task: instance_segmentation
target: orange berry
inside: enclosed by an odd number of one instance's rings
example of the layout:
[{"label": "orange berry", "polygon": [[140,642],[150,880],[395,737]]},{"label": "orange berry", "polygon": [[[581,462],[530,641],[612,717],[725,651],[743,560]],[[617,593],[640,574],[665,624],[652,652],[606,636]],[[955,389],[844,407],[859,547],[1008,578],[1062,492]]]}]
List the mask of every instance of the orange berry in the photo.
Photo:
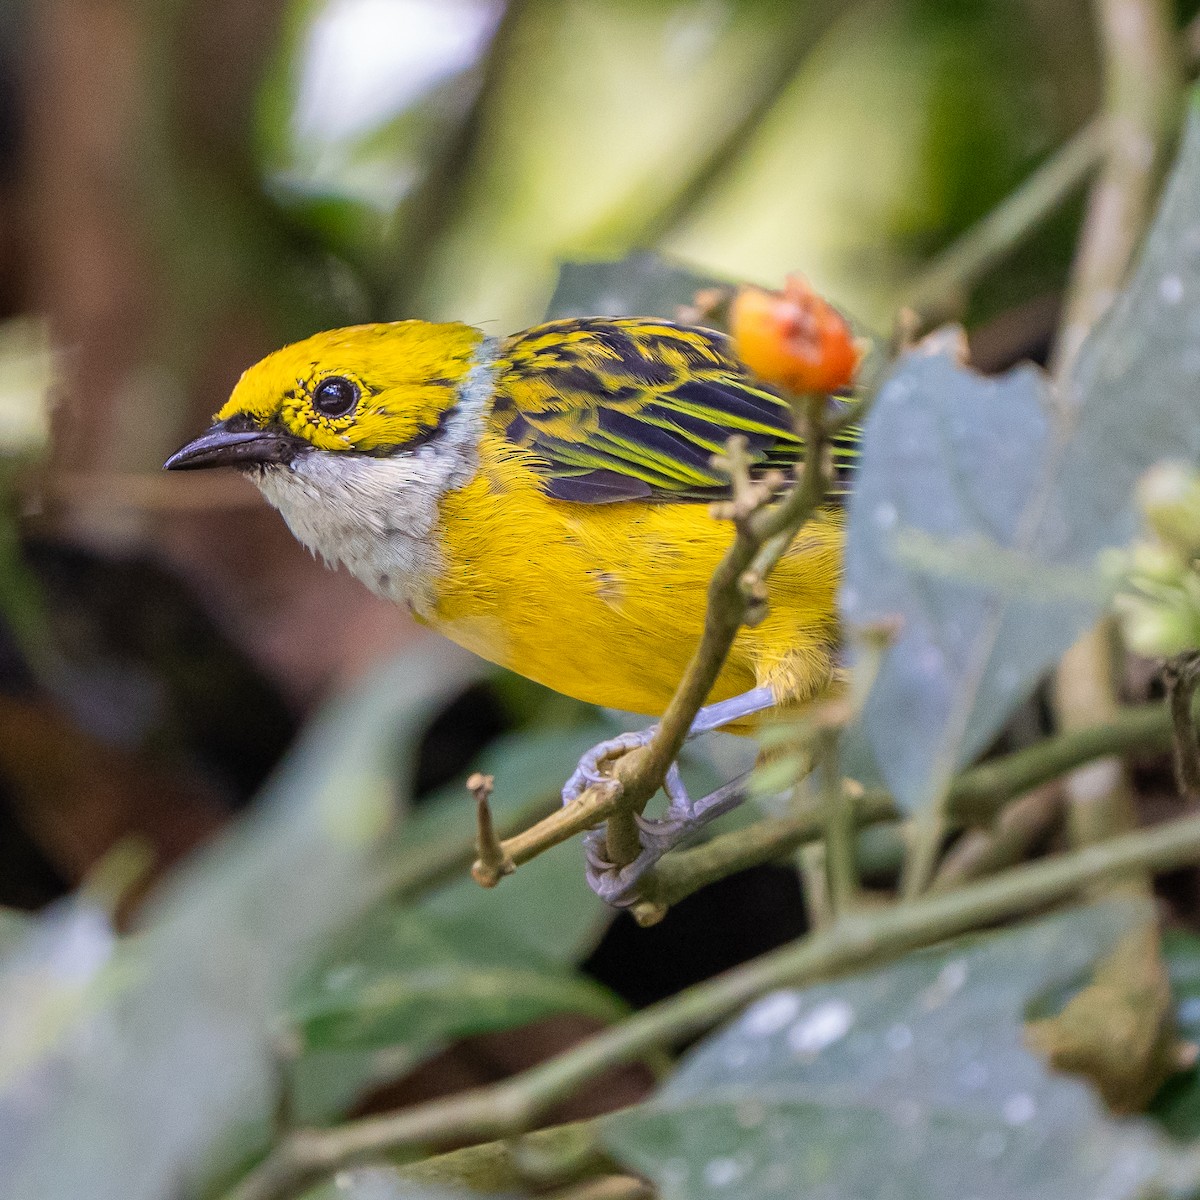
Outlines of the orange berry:
[{"label": "orange berry", "polygon": [[799,275],[789,276],[782,293],[751,286],[741,287],[732,304],[730,326],[740,357],[759,378],[798,394],[829,393],[844,389],[851,384],[861,358],[860,348],[847,321]]}]

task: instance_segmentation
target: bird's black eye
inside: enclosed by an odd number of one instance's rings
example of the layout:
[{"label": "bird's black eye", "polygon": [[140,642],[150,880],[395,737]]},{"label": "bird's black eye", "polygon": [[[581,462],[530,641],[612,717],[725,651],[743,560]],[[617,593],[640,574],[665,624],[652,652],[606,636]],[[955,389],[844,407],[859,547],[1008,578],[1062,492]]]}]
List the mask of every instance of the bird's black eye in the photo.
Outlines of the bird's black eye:
[{"label": "bird's black eye", "polygon": [[312,400],[314,408],[324,416],[332,418],[343,417],[352,411],[359,399],[359,387],[346,377],[332,376],[321,381],[314,390]]}]

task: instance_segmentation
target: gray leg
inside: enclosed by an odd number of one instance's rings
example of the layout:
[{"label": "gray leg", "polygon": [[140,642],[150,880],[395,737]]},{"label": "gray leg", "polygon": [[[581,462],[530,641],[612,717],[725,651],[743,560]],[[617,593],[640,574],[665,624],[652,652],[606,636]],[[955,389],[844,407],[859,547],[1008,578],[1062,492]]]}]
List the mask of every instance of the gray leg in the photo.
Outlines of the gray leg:
[{"label": "gray leg", "polygon": [[[635,815],[642,851],[634,861],[618,869],[606,859],[606,834],[602,828],[589,831],[583,838],[589,886],[608,904],[623,908],[635,902],[637,881],[668,851],[713,820],[739,805],[745,797],[745,775],[694,802],[690,800],[676,764],[672,764],[663,783],[669,804],[663,818],[653,819]],[[644,730],[622,734],[597,745],[584,755],[562,791],[563,804],[570,804],[589,786],[605,782],[609,777],[602,771],[603,764],[623,753],[648,744],[657,731],[657,725]],[[770,689],[761,686],[730,699],[700,708],[688,734],[689,739],[772,707],[776,701]]]},{"label": "gray leg", "polygon": [[[596,745],[584,755],[562,791],[563,804],[570,804],[589,786],[602,782],[607,778],[600,768],[605,762],[635,748],[647,745],[659,728],[655,725],[643,730],[624,733]],[[688,734],[688,739],[714,730],[774,706],[774,696],[769,688],[758,687],[733,698],[700,708]]]},{"label": "gray leg", "polygon": [[606,859],[606,833],[604,828],[593,829],[583,836],[589,887],[606,903],[615,907],[627,907],[638,900],[636,886],[642,877],[670,850],[717,818],[740,805],[745,800],[747,775],[743,775],[696,801],[690,801],[674,768],[674,784],[669,779],[667,789],[670,801],[666,815],[658,820],[635,815],[642,851],[633,862],[618,868]]}]

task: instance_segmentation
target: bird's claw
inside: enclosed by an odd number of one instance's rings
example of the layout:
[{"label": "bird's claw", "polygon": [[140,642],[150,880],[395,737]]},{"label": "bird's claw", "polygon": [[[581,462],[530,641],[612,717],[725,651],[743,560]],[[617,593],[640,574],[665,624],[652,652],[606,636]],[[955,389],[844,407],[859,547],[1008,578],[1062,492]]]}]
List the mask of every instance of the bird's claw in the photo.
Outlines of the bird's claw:
[{"label": "bird's claw", "polygon": [[648,818],[640,814],[633,814],[639,830],[639,840],[643,847],[655,849],[660,857],[676,846],[692,829],[697,827],[695,807],[685,787],[677,764],[672,764],[664,781],[663,789],[670,801],[664,816],[657,818]]},{"label": "bird's claw", "polygon": [[[602,770],[606,763],[632,750],[648,745],[659,730],[657,725],[642,730],[623,733],[598,744],[585,753],[562,790],[563,805],[571,804],[589,787],[604,783],[611,778]],[[774,704],[773,694],[768,687],[762,686],[727,700],[714,703],[700,709],[687,735],[688,740],[769,708]],[[674,804],[674,790],[683,791],[677,767],[672,765],[664,788]]]},{"label": "bird's claw", "polygon": [[656,726],[645,730],[623,733],[596,745],[583,755],[574,771],[562,789],[562,801],[564,805],[572,803],[589,787],[613,781],[601,768],[608,762],[631,750],[647,745],[653,737]]},{"label": "bird's claw", "polygon": [[634,814],[634,819],[639,831],[639,842],[644,848],[655,850],[657,856],[661,857],[676,846],[688,832],[688,818],[682,815],[672,816],[669,811],[666,816],[659,818],[647,818],[639,814]]},{"label": "bird's claw", "polygon": [[[604,828],[591,829],[584,837],[587,882],[593,891],[606,903],[614,907],[628,907],[638,900],[636,888],[642,876],[679,842],[740,802],[744,792],[744,780],[738,779],[693,803],[688,795],[677,764],[672,764],[662,785],[670,803],[663,817],[654,819],[635,814],[642,850],[633,862],[619,867],[607,859],[607,840]],[[588,787],[615,782],[603,769],[605,765],[622,754],[649,744],[657,732],[657,725],[644,730],[621,734],[595,746],[583,756],[561,792],[564,805],[574,802]],[[775,702],[769,688],[759,687],[742,695],[701,708],[688,734],[689,739],[770,707]]]},{"label": "bird's claw", "polygon": [[652,848],[645,848],[634,861],[622,867],[618,867],[606,858],[606,833],[602,827],[588,831],[583,840],[586,862],[585,873],[589,887],[606,904],[615,908],[628,908],[638,901],[637,885],[642,877],[658,860],[661,854]]},{"label": "bird's claw", "polygon": [[671,801],[664,815],[656,819],[634,813],[641,851],[632,863],[619,867],[607,859],[607,834],[603,827],[589,831],[584,838],[587,880],[590,887],[606,904],[619,908],[632,906],[639,898],[637,886],[642,877],[665,855],[685,839],[739,804],[745,796],[745,777],[740,777],[696,801],[691,801],[676,771],[673,767],[666,788]]},{"label": "bird's claw", "polygon": [[605,857],[606,845],[606,836],[604,828],[600,827],[589,831],[583,836],[583,847],[590,881],[591,873],[602,875],[615,869],[615,865]]},{"label": "bird's claw", "polygon": [[670,802],[670,810],[691,811],[691,801],[683,781],[681,773],[677,762],[670,765],[663,784],[663,789]]}]

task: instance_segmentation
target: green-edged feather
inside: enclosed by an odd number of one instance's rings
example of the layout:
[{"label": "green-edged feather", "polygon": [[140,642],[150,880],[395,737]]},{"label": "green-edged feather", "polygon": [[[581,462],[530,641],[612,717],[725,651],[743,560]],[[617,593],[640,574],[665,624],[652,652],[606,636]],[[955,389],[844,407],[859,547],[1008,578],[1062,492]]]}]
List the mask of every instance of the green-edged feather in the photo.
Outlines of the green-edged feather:
[{"label": "green-edged feather", "polygon": [[[493,421],[511,441],[531,451],[550,496],[575,502],[600,503],[636,498],[658,500],[710,500],[728,493],[728,480],[710,464],[733,433],[746,437],[756,469],[789,468],[803,456],[803,442],[794,432],[789,404],[754,380],[735,356],[729,339],[718,332],[644,318],[592,318],[549,322],[513,336],[502,344],[498,361]],[[856,431],[840,437],[835,447],[836,492],[844,493],[858,454]]]}]

